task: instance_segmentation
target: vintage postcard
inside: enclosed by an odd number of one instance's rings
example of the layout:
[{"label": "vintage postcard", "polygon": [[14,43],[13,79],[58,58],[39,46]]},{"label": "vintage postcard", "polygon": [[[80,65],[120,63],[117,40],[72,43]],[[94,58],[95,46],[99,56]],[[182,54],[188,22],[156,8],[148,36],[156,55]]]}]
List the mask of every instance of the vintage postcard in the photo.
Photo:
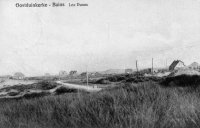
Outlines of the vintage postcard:
[{"label": "vintage postcard", "polygon": [[173,128],[200,128],[200,82],[200,0],[0,0],[0,115],[0,127],[3,128]]}]

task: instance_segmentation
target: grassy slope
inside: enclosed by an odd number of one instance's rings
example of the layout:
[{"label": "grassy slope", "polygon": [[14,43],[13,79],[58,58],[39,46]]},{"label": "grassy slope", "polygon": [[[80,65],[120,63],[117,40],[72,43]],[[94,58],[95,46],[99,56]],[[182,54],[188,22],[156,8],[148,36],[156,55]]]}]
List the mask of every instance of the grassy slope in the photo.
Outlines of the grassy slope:
[{"label": "grassy slope", "polygon": [[176,87],[174,88],[163,88],[155,83],[151,82],[144,83],[141,83],[136,87],[130,84],[103,91],[96,94],[87,94],[83,93],[77,94],[67,94],[56,96],[43,97],[35,99],[31,99],[0,101],[1,106],[0,109],[0,126],[8,128],[18,127],[27,128],[76,128],[121,128],[129,128],[154,127],[158,128],[165,127],[200,127],[200,100],[198,92],[187,88]]}]

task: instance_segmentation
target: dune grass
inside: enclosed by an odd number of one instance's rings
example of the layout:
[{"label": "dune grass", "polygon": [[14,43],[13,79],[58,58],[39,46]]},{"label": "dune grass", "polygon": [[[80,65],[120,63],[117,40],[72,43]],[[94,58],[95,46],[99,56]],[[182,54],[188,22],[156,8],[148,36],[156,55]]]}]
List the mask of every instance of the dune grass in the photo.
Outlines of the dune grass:
[{"label": "dune grass", "polygon": [[96,93],[79,93],[67,94],[29,99],[11,100],[0,100],[0,126],[7,128],[78,128],[147,128],[165,128],[200,127],[200,97],[198,91],[188,87],[163,87],[154,82],[144,82],[146,83],[132,84],[128,84],[109,89]]}]

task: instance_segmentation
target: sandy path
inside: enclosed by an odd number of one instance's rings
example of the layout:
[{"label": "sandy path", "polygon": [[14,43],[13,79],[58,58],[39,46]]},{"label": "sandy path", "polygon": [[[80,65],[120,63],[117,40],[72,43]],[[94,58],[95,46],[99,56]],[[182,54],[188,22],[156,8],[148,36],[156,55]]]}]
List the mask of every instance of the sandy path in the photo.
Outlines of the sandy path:
[{"label": "sandy path", "polygon": [[58,84],[62,84],[64,86],[71,88],[80,89],[91,92],[100,91],[101,89],[102,88],[98,88],[96,87],[94,88],[90,86],[79,85],[75,84],[64,83],[60,81],[57,81]]},{"label": "sandy path", "polygon": [[0,94],[2,95],[6,95],[1,97],[0,98],[0,99],[4,99],[4,98],[8,99],[15,98],[20,98],[24,96],[26,94],[39,93],[37,94],[44,92],[52,94],[59,88],[63,86],[70,88],[78,89],[83,90],[90,92],[96,92],[101,90],[101,88],[94,87],[94,88],[90,86],[79,85],[75,84],[64,83],[60,81],[57,81],[58,84],[62,84],[54,88],[49,90],[31,90],[30,88],[29,92],[23,92],[18,95],[14,96],[10,96],[9,97],[8,92],[1,92]]}]

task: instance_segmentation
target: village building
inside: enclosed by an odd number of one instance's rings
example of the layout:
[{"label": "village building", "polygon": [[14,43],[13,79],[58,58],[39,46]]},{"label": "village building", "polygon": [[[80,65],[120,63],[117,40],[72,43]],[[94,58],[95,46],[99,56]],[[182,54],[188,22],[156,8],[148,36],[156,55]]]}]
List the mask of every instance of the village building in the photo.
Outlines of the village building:
[{"label": "village building", "polygon": [[189,69],[198,70],[199,72],[200,68],[200,64],[196,63],[198,62],[194,62],[188,66]]},{"label": "village building", "polygon": [[142,73],[147,74],[158,73],[159,71],[159,69],[154,68],[152,71],[152,68],[148,68],[146,69],[140,70],[140,73],[144,74]]},{"label": "village building", "polygon": [[71,71],[69,73],[70,76],[76,76],[77,75],[77,71],[75,70]]},{"label": "village building", "polygon": [[101,73],[97,72],[93,72],[89,74],[90,76],[97,77],[103,75]]},{"label": "village building", "polygon": [[13,79],[21,80],[25,78],[25,75],[24,74],[20,72],[16,72],[13,77]]},{"label": "village building", "polygon": [[68,75],[69,74],[65,71],[60,71],[59,73],[59,77],[64,77]]},{"label": "village building", "polygon": [[80,76],[85,77],[87,74],[87,72],[82,72],[80,75]]},{"label": "village building", "polygon": [[[94,77],[97,77],[103,75],[101,73],[97,72],[92,72],[88,73],[88,76]],[[87,72],[82,72],[80,75],[80,76],[85,77],[87,76],[87,73]]]}]

